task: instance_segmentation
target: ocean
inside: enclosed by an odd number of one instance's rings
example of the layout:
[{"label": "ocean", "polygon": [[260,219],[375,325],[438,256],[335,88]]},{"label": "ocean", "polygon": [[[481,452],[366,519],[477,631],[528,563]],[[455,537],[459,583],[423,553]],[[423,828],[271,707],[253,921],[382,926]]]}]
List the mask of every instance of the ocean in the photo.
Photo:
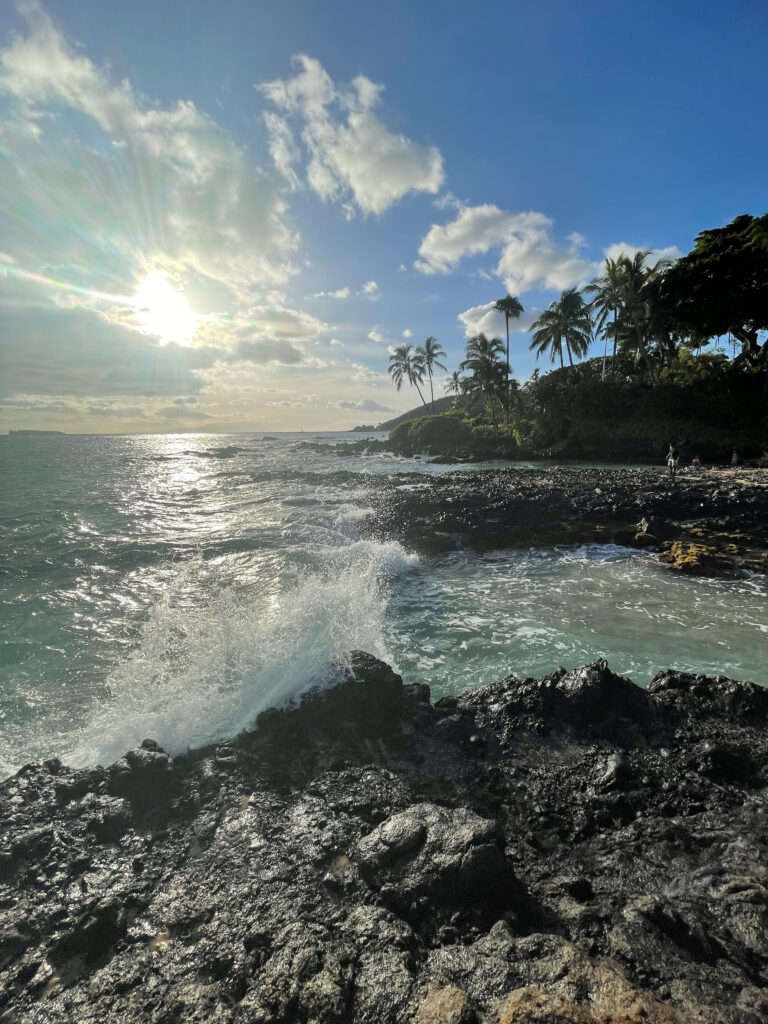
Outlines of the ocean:
[{"label": "ocean", "polygon": [[362,648],[390,662],[408,682],[427,682],[436,698],[509,675],[536,676],[604,656],[612,668],[644,686],[657,670],[674,667],[767,684],[765,611],[768,583],[758,576],[731,581],[674,577],[646,553],[607,545],[419,556],[397,544],[362,538],[357,527],[377,497],[382,474],[399,474],[395,486],[414,487],[414,473],[456,472],[457,468],[381,454],[342,456],[324,447],[362,440],[360,433],[244,434],[0,436],[0,778],[32,759],[56,755],[73,765],[108,762],[149,736],[173,753],[231,735],[252,724],[259,712],[335,678],[350,649]]}]

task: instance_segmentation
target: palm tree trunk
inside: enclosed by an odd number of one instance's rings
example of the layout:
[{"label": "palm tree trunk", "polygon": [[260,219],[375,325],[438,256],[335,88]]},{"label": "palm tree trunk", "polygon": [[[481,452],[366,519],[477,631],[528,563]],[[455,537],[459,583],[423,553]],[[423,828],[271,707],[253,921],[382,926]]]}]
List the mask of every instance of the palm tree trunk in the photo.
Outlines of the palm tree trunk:
[{"label": "palm tree trunk", "polygon": [[428,371],[429,380],[430,384],[431,398],[432,412],[434,416],[435,410],[435,406],[433,386],[432,375],[430,368]]},{"label": "palm tree trunk", "polygon": [[[509,390],[510,368],[510,357],[509,328],[509,315],[505,311],[506,339],[506,373],[507,393]],[[507,405],[506,414],[506,422],[508,428],[509,426],[509,415],[510,417],[509,405]]]},{"label": "palm tree trunk", "polygon": [[487,392],[487,400],[490,410],[493,427],[495,431],[498,429],[495,413],[495,407],[494,405],[492,391],[489,389]]},{"label": "palm tree trunk", "polygon": [[573,361],[571,348],[569,343],[566,337],[565,342],[567,351],[569,359],[569,363],[572,368],[574,366]]},{"label": "palm tree trunk", "polygon": [[420,398],[424,406],[424,407],[428,412],[428,408],[419,386],[418,382],[414,382],[415,385]]},{"label": "palm tree trunk", "polygon": [[635,321],[635,330],[637,342],[637,346],[644,363],[648,372],[650,384],[654,382],[655,376],[654,369],[643,338],[641,329],[639,324]]}]

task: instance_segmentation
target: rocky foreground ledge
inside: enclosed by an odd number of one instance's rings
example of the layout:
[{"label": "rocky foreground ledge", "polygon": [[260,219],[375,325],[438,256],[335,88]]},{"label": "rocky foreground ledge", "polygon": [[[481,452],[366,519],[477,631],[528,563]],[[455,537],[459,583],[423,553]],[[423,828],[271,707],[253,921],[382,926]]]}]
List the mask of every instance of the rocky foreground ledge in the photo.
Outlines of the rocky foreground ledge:
[{"label": "rocky foreground ledge", "polygon": [[660,673],[645,691],[598,663],[538,680],[513,678],[431,705],[426,685],[406,686],[385,664],[359,652],[339,687],[308,696],[298,708],[262,714],[256,729],[230,742],[171,759],[150,739],[108,768],[72,770],[54,760],[30,765],[0,786],[0,1021],[39,1024],[221,1022],[335,1024],[602,1024],[712,1022],[763,1024],[768,1018],[768,691],[753,685],[674,672]]},{"label": "rocky foreground ledge", "polygon": [[410,474],[405,485],[399,477],[376,481],[375,510],[360,526],[374,536],[394,538],[420,553],[437,553],[468,547],[479,550],[581,543],[614,543],[653,550],[670,569],[693,575],[737,575],[745,571],[768,574],[768,470],[683,470],[673,482],[664,469],[562,468],[464,472],[432,476]]}]

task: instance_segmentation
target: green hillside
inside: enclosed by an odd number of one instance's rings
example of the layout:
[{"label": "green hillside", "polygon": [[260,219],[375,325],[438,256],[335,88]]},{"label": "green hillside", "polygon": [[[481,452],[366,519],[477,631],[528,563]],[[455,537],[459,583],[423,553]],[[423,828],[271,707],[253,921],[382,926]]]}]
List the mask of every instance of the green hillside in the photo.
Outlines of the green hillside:
[{"label": "green hillside", "polygon": [[[432,403],[428,403],[427,411],[422,404],[396,417],[379,424],[376,429],[380,431],[389,431],[393,429],[401,423],[416,419],[432,413]],[[453,396],[448,396],[434,400],[434,412],[437,414],[447,412],[452,408],[455,400]]]}]

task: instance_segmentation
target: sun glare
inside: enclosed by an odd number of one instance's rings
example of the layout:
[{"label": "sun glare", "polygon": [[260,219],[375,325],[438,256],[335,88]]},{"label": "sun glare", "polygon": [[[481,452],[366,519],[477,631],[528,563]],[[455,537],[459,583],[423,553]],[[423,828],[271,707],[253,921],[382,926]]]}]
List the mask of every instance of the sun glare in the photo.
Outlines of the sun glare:
[{"label": "sun glare", "polygon": [[134,299],[138,319],[142,327],[146,332],[157,336],[161,344],[175,342],[182,345],[188,345],[196,329],[196,316],[190,309],[182,292],[176,289],[164,273],[151,273],[138,285]]}]

